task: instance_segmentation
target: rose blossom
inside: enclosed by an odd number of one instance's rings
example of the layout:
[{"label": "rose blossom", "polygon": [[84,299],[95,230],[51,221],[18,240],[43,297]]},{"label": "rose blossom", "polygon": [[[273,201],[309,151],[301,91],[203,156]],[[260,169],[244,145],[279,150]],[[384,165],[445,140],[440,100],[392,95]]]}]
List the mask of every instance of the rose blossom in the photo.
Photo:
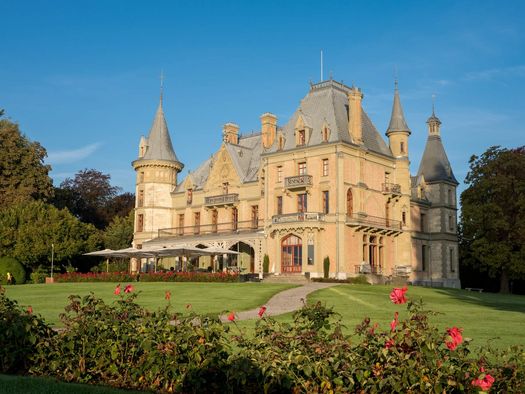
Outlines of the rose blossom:
[{"label": "rose blossom", "polygon": [[482,380],[479,378],[472,381],[471,384],[480,388],[480,389],[484,391],[488,391],[490,389],[493,384],[495,380],[491,375],[487,374],[486,373]]},{"label": "rose blossom", "polygon": [[390,298],[393,303],[398,304],[403,304],[407,302],[407,298],[406,300],[405,294],[408,290],[406,286],[402,288],[394,288],[390,294]]},{"label": "rose blossom", "polygon": [[445,343],[449,350],[454,351],[457,347],[457,346],[463,342],[463,338],[461,333],[462,331],[463,330],[456,327],[452,327],[447,329],[447,333],[449,337],[449,340],[446,340]]},{"label": "rose blossom", "polygon": [[394,320],[390,323],[391,332],[395,331],[396,327],[398,323],[398,312],[396,311],[394,316]]},{"label": "rose blossom", "polygon": [[127,284],[129,285],[126,285],[124,292],[127,293],[131,293],[134,289],[132,285],[131,284]]},{"label": "rose blossom", "polygon": [[267,308],[265,307],[267,306],[261,306],[259,310],[258,315],[261,319],[264,314]]},{"label": "rose blossom", "polygon": [[230,314],[228,316],[228,320],[233,322],[235,319],[235,314],[234,312],[230,312]]},{"label": "rose blossom", "polygon": [[121,291],[121,286],[122,285],[118,284],[115,289],[114,292],[115,295],[120,295]]}]

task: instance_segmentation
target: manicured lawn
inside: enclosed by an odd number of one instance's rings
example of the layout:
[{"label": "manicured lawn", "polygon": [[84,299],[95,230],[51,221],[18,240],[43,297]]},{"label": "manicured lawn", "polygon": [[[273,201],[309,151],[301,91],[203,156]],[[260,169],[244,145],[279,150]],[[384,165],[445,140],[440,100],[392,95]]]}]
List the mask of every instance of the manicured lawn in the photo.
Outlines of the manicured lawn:
[{"label": "manicured lawn", "polygon": [[[263,304],[276,293],[295,286],[286,284],[236,283],[191,283],[140,282],[132,284],[136,292],[141,292],[136,302],[151,310],[162,308],[166,305],[165,292],[169,290],[172,294],[171,299],[172,311],[181,312],[186,310],[186,305],[191,304],[194,312],[204,314],[218,314],[226,310],[240,311],[255,308]],[[72,294],[86,295],[92,292],[109,303],[118,298],[113,293],[116,283],[58,283],[50,285],[39,284],[7,286],[6,295],[10,298],[18,301],[20,305],[25,306],[31,305],[34,312],[40,314],[50,323],[54,325],[59,325],[59,314],[63,312],[68,302],[68,296]]]},{"label": "manicured lawn", "polygon": [[[525,297],[523,296],[470,292],[463,290],[439,289],[433,289],[418,287],[409,287],[407,297],[413,299],[423,299],[426,309],[440,313],[431,317],[431,321],[441,329],[454,326],[464,328],[463,335],[474,340],[470,343],[473,349],[484,346],[490,339],[495,346],[502,348],[518,344],[525,345]],[[348,285],[340,285],[315,292],[308,296],[308,303],[320,301],[329,306],[333,306],[335,311],[341,315],[346,334],[352,334],[356,325],[363,321],[363,317],[370,317],[372,322],[378,322],[381,329],[387,329],[395,311],[400,311],[400,318],[407,317],[406,305],[395,305],[388,299],[392,286]],[[253,320],[238,322],[238,326],[249,334],[256,323]],[[277,320],[290,322],[293,318],[291,313],[277,317]],[[238,333],[234,327],[233,333]]]},{"label": "manicured lawn", "polygon": [[122,390],[115,389],[108,387],[59,382],[51,378],[41,378],[20,376],[8,375],[0,375],[0,393],[21,394],[31,393],[46,394],[68,394],[72,393],[79,394],[108,394],[139,393],[138,391]]}]

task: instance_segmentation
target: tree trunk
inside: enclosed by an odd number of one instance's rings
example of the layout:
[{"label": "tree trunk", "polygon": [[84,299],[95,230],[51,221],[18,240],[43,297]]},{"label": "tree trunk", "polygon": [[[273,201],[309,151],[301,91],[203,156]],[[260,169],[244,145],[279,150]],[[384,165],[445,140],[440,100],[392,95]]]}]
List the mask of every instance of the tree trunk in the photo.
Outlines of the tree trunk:
[{"label": "tree trunk", "polygon": [[503,293],[508,294],[509,292],[509,280],[507,272],[504,270],[503,270],[500,277],[500,293]]}]

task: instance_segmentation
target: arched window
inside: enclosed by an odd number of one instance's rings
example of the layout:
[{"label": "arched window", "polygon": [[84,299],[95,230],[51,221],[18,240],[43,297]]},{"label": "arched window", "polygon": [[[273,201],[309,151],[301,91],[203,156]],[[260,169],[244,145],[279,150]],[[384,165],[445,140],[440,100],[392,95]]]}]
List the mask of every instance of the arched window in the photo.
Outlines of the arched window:
[{"label": "arched window", "polygon": [[348,189],[347,194],[347,216],[352,216],[353,212],[353,197],[352,190],[350,189]]},{"label": "arched window", "polygon": [[292,234],[290,234],[282,240],[281,245],[281,270],[283,273],[288,272],[301,272],[302,268],[302,239]]}]

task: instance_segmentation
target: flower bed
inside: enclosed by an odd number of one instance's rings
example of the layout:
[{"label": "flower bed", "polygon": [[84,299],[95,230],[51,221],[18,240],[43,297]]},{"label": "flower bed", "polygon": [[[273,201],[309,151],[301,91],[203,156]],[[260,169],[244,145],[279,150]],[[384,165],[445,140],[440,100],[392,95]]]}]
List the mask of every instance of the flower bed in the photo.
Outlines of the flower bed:
[{"label": "flower bed", "polygon": [[134,281],[153,282],[218,282],[227,283],[239,281],[239,275],[234,273],[221,273],[189,272],[175,272],[169,271],[167,272],[148,273],[132,274],[125,272],[81,273],[74,272],[70,273],[59,274],[54,277],[56,282],[62,283],[69,282],[130,282]]}]

